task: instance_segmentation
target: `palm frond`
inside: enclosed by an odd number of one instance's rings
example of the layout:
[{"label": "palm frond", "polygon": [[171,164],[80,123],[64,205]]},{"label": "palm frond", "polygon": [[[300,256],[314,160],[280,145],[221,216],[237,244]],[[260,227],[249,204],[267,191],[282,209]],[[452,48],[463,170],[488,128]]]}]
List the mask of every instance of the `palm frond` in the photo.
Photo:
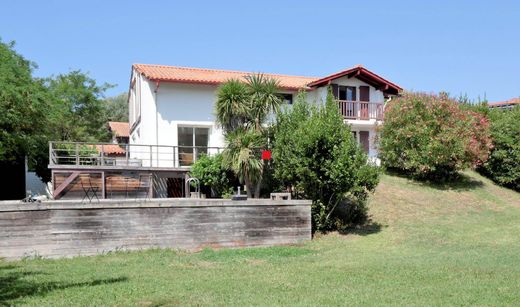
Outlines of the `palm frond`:
[{"label": "palm frond", "polygon": [[222,127],[226,131],[231,131],[246,123],[249,115],[249,108],[248,104],[250,100],[247,86],[239,80],[235,79],[231,79],[219,87],[217,91],[217,100],[215,106],[216,120],[218,125]]}]

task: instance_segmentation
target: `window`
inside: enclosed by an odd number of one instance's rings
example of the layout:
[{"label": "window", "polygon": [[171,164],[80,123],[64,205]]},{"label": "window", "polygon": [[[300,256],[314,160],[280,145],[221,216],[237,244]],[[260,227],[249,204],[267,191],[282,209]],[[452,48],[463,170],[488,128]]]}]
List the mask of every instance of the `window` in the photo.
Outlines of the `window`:
[{"label": "window", "polygon": [[138,79],[137,78],[139,77],[134,77],[131,83],[131,86],[129,100],[129,122],[132,127],[134,123],[139,120],[141,114],[141,110],[140,83]]},{"label": "window", "polygon": [[353,138],[356,143],[359,144],[366,153],[369,153],[369,144],[370,146],[369,135],[370,135],[369,131],[351,131],[352,135]]},{"label": "window", "polygon": [[369,146],[370,143],[369,138],[369,131],[359,131],[360,143],[362,147],[366,153],[369,153]]},{"label": "window", "polygon": [[339,100],[354,101],[356,101],[356,87],[346,86],[339,86]]},{"label": "window", "polygon": [[129,123],[131,127],[134,124],[135,120],[135,109],[134,111],[135,105],[135,82],[135,78],[134,78],[131,83],[131,87],[129,95]]},{"label": "window", "polygon": [[287,104],[292,105],[293,103],[293,95],[291,94],[280,94],[281,97],[284,104]]},{"label": "window", "polygon": [[207,154],[207,148],[209,141],[209,128],[199,127],[195,127],[179,126],[178,129],[179,162],[180,166],[188,166],[192,164],[196,158],[202,154]]}]

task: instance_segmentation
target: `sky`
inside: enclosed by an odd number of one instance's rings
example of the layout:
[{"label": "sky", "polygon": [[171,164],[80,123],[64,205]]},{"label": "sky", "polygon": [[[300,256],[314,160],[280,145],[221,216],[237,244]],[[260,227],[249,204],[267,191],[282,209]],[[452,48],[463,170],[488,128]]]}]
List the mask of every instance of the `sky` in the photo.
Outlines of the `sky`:
[{"label": "sky", "polygon": [[466,93],[470,99],[486,98],[490,101],[501,101],[520,96],[520,1],[293,1],[289,0],[235,1],[150,1],[148,5],[143,1],[22,1],[4,1],[0,6],[0,38],[5,42],[16,41],[15,50],[39,65],[34,75],[43,77],[80,69],[101,83],[107,82],[116,85],[106,93],[108,97],[128,90],[131,67],[132,63],[143,63],[223,69],[321,77],[359,64],[408,90],[430,92],[446,91],[455,97]]}]

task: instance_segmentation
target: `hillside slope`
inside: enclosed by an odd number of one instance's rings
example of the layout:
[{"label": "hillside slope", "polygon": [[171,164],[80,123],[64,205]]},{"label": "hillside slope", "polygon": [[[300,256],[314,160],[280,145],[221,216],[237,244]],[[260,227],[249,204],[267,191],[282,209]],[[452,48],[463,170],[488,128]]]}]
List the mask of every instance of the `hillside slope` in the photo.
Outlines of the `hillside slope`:
[{"label": "hillside slope", "polygon": [[370,200],[371,224],[350,233],[321,235],[301,246],[264,248],[207,250],[193,254],[163,250],[152,250],[128,253],[122,252],[99,256],[56,260],[37,259],[14,262],[0,262],[0,304],[57,305],[137,305],[148,306],[171,305],[376,305],[516,305],[520,300],[520,194],[496,186],[476,173],[468,172],[465,179],[453,187],[424,185],[399,177],[384,175],[375,193]]}]

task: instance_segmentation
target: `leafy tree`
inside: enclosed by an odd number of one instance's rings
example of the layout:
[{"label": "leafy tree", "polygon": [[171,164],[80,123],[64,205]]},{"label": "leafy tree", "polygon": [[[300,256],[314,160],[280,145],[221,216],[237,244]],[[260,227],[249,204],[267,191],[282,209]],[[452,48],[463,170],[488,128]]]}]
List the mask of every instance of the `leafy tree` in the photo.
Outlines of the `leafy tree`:
[{"label": "leafy tree", "polygon": [[201,155],[192,166],[190,171],[190,175],[200,180],[201,188],[205,193],[215,197],[220,197],[224,195],[233,193],[233,185],[236,180],[234,177],[233,173],[230,169],[223,166],[223,159],[221,153],[213,156]]},{"label": "leafy tree", "polygon": [[479,96],[477,100],[471,100],[466,94],[464,95],[460,95],[457,99],[458,104],[459,102],[459,107],[464,110],[480,113],[483,116],[487,118],[489,113],[489,105],[487,99],[481,99]]},{"label": "leafy tree", "polygon": [[304,93],[300,93],[293,107],[284,110],[277,115],[274,136],[273,156],[275,173],[275,177],[287,187],[293,189],[294,194],[298,197],[312,199],[313,203],[312,207],[313,229],[323,231],[330,230],[347,226],[352,221],[337,213],[338,205],[346,200],[353,206],[363,207],[370,191],[374,190],[378,182],[378,167],[367,162],[367,156],[354,140],[349,127],[345,125],[330,92],[324,105],[312,105],[306,102]]},{"label": "leafy tree", "polygon": [[490,178],[498,184],[520,191],[520,106],[517,106],[511,110],[506,110],[494,109],[489,111],[491,123],[491,134],[494,145],[489,158],[479,169],[479,171]]},{"label": "leafy tree", "polygon": [[122,93],[116,96],[109,97],[104,100],[105,105],[105,113],[106,121],[128,122],[128,93]]},{"label": "leafy tree", "polygon": [[418,93],[405,93],[400,97],[394,99],[387,104],[385,111],[385,120],[380,131],[380,156],[384,166],[419,179],[438,181],[454,179],[459,171],[468,167],[478,165],[487,159],[491,145],[488,121],[484,115],[470,110],[466,107],[462,107],[456,101],[449,98],[447,94],[438,96]]},{"label": "leafy tree", "polygon": [[76,70],[66,74],[61,74],[47,79],[46,84],[54,101],[50,115],[54,140],[69,141],[105,141],[109,140],[110,136],[106,128],[106,119],[103,99],[104,93],[111,85],[106,84],[98,85],[96,81],[83,72]]},{"label": "leafy tree", "polygon": [[53,140],[82,141],[99,141],[108,140],[110,136],[106,128],[105,106],[102,100],[105,90],[110,86],[106,84],[100,85],[86,74],[79,71],[74,71],[54,77],[45,79],[33,78],[32,73],[36,65],[14,51],[14,43],[4,43],[0,41],[0,163],[20,163],[27,155],[30,168],[35,170],[38,175],[45,181],[50,180],[50,173],[47,168],[48,162],[48,142]]},{"label": "leafy tree", "polygon": [[[0,163],[20,163],[27,155],[31,164],[46,165],[48,161],[43,162],[42,153],[47,153],[48,129],[49,123],[47,113],[51,105],[50,95],[41,80],[32,77],[32,72],[36,65],[17,53],[14,49],[14,43],[4,43],[0,40]],[[43,167],[39,167],[38,172],[41,176]]]}]

